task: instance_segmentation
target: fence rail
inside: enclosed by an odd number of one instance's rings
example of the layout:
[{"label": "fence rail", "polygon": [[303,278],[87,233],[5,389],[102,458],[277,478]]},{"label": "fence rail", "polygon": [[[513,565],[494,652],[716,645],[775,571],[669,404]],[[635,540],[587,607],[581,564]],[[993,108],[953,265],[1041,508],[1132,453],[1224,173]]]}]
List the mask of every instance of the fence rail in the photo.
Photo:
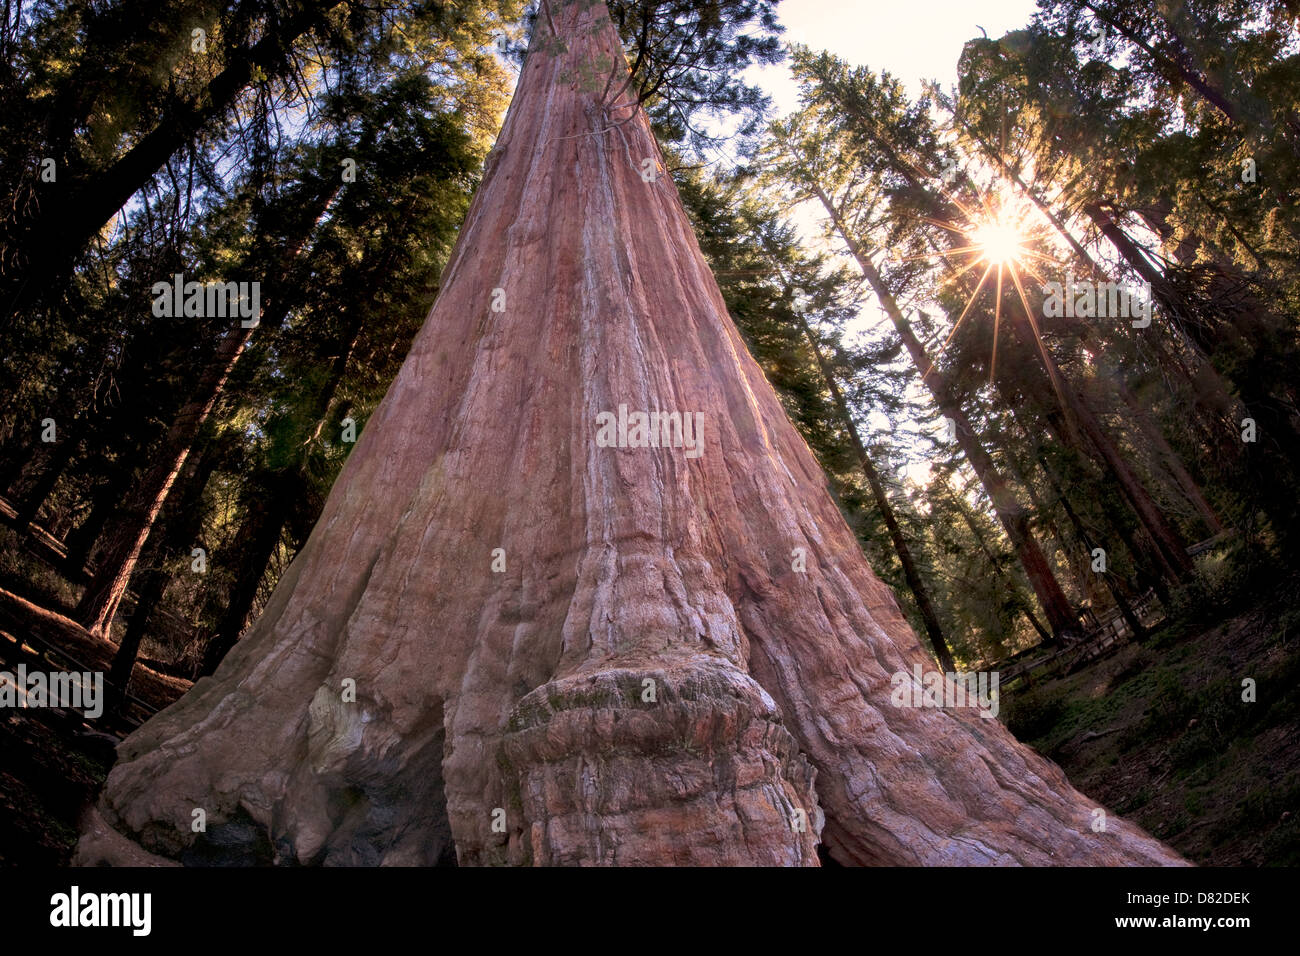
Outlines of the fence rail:
[{"label": "fence rail", "polygon": [[[1017,679],[1027,679],[1043,670],[1052,674],[1069,673],[1082,665],[1105,655],[1133,637],[1132,630],[1119,609],[1112,609],[1088,627],[1082,639],[1063,646],[1049,654],[1014,663],[1009,667],[999,667],[1001,685],[1005,687]],[[1144,628],[1154,627],[1164,619],[1155,590],[1149,590],[1133,603],[1133,613]]]},{"label": "fence rail", "polygon": [[[34,635],[29,635],[21,639],[6,631],[0,629],[0,660],[10,671],[21,663],[32,669],[48,668],[55,671],[95,672],[96,668],[88,666],[73,655]],[[110,692],[121,698],[120,706],[105,709],[101,718],[96,721],[96,729],[124,736],[158,712],[158,708],[128,693]]]}]

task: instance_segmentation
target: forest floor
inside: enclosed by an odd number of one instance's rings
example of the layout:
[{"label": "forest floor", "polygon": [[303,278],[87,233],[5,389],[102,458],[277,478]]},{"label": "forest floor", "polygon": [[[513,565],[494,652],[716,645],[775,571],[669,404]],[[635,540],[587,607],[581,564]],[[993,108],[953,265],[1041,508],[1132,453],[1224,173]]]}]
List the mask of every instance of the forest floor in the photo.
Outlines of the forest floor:
[{"label": "forest floor", "polygon": [[[1300,580],[1268,589],[1268,597],[1240,596],[1212,612],[1183,611],[1142,641],[1129,643],[1076,672],[1004,691],[1001,716],[1018,736],[1061,765],[1075,786],[1112,811],[1134,821],[1200,865],[1300,865]],[[71,860],[80,815],[98,793],[114,759],[113,738],[93,732],[74,715],[55,710],[7,709],[0,721],[0,866],[65,865]],[[151,671],[132,687],[157,708],[184,692],[188,683]],[[92,666],[105,666],[113,645],[104,642]],[[1243,680],[1254,680],[1256,701],[1243,701]]]},{"label": "forest floor", "polygon": [[[0,711],[0,866],[68,865],[74,848],[81,814],[98,794],[115,758],[114,748],[123,726],[91,728],[76,711],[51,708],[6,708]],[[0,527],[0,669],[11,672],[20,660],[31,668],[50,669],[50,661],[39,658],[45,648],[55,648],[58,658],[76,663],[68,669],[108,672],[117,645],[95,637],[70,619],[77,589],[49,565],[48,554],[33,558],[22,537],[7,527]],[[161,709],[182,696],[191,682],[165,670],[158,662],[144,658],[136,666],[129,692],[151,710]]]},{"label": "forest floor", "polygon": [[[53,866],[69,864],[75,845],[80,815],[98,795],[115,758],[116,737],[91,728],[76,712],[50,708],[6,708],[0,712],[0,866]],[[189,682],[139,666],[131,690],[152,706],[161,708],[180,697],[189,686]],[[113,645],[103,642],[103,654],[88,654],[84,659],[87,666],[107,671]]]},{"label": "forest floor", "polygon": [[[1300,596],[1300,582],[1292,581],[1252,604],[1222,614],[1202,611],[1175,616],[1169,624],[1074,673],[1003,694],[1003,717],[1016,735],[1059,764],[1079,790],[1168,843],[1196,864],[1221,866],[1300,865]],[[1254,702],[1245,701],[1247,680],[1254,681]]]}]

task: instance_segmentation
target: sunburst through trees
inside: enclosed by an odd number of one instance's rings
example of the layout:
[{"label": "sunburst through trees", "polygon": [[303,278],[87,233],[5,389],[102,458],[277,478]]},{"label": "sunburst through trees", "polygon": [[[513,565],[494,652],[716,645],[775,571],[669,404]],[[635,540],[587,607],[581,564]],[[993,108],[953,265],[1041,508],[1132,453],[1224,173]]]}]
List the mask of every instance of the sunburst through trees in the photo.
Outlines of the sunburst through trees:
[{"label": "sunburst through trees", "polygon": [[1016,290],[1046,367],[1058,392],[1054,365],[1047,353],[1038,321],[1025,290],[1024,279],[1027,274],[1040,282],[1044,279],[1034,263],[1056,263],[1054,257],[1039,251],[1049,231],[1035,219],[1032,206],[994,190],[980,191],[973,206],[950,194],[947,198],[962,216],[957,222],[932,219],[928,221],[957,235],[965,243],[934,252],[907,258],[914,260],[942,259],[953,271],[945,284],[955,284],[967,274],[983,265],[981,277],[935,359],[941,357],[974,308],[986,286],[993,285],[995,289],[994,324],[989,376],[991,383],[996,372],[998,343],[1002,317],[1004,288],[1009,280]]}]

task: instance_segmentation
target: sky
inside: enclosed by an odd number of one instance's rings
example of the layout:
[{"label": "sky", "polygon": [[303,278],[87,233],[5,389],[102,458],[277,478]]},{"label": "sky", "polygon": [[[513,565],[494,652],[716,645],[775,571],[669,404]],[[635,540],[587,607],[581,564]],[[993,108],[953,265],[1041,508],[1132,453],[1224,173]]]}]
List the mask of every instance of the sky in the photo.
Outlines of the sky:
[{"label": "sky", "polygon": [[[912,96],[922,96],[924,81],[937,80],[945,89],[956,85],[957,64],[965,43],[984,29],[992,39],[1027,25],[1037,5],[1035,0],[783,0],[777,8],[785,43],[806,45],[815,51],[828,50],[855,66],[868,66],[877,72],[887,70],[903,82]],[[745,78],[765,90],[773,99],[773,117],[785,116],[798,108],[798,89],[786,63],[748,70]],[[791,218],[812,244],[820,244],[817,210],[806,207],[790,211]]]},{"label": "sky", "polygon": [[[913,94],[921,93],[921,80],[937,79],[946,87],[956,82],[956,65],[966,40],[980,36],[980,26],[993,38],[1026,25],[1036,7],[1035,0],[783,0],[778,9],[779,19],[786,28],[783,39],[839,55],[854,65],[867,65],[878,71],[885,68],[902,80]],[[753,76],[773,98],[778,116],[790,112],[797,106],[797,91],[785,65],[754,72]]]}]

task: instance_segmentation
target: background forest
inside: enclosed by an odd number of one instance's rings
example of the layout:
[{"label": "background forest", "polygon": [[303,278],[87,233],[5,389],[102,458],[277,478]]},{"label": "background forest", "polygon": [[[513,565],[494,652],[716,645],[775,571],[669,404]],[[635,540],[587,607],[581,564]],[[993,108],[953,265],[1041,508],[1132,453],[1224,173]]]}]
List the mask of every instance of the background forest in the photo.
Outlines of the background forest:
[{"label": "background forest", "polygon": [[[912,96],[894,75],[785,42],[770,0],[609,0],[633,71],[630,87],[647,109],[733,319],[820,463],[868,558],[945,670],[1002,669],[1007,723],[1114,801],[1191,856],[1223,862],[1294,862],[1300,851],[1293,806],[1300,792],[1295,591],[1300,509],[1300,215],[1300,5],[1289,0],[1043,0],[1023,29],[966,44],[955,85]],[[120,705],[161,706],[220,662],[255,618],[314,526],[330,487],[424,321],[500,124],[535,12],[515,0],[166,0],[3,1],[0,46],[0,618],[6,662],[25,653],[17,635],[109,667]],[[259,283],[258,321],[158,314],[156,283]],[[799,83],[801,109],[775,117],[749,68],[781,66]],[[1141,289],[1132,315],[1077,301],[1071,287]],[[24,832],[12,845],[56,846],[64,836]],[[10,812],[24,805],[23,782],[5,774]],[[1072,301],[1065,311],[1049,306],[1052,282]],[[1182,783],[1157,797],[1153,779]]]}]

